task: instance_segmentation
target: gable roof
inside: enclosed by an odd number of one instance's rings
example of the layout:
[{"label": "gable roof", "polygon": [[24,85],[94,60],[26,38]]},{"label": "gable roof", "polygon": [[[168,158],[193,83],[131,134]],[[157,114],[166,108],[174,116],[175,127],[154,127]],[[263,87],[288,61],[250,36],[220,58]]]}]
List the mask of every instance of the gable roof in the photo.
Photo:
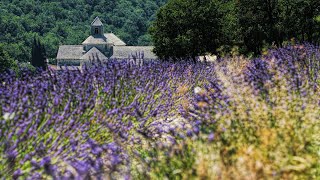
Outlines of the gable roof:
[{"label": "gable roof", "polygon": [[82,44],[84,45],[91,44],[107,44],[107,40],[105,36],[100,35],[94,36],[90,35],[92,36],[89,36],[85,41],[84,40]]},{"label": "gable roof", "polygon": [[158,59],[158,58],[152,51],[154,47],[152,46],[114,46],[113,49],[113,55],[109,58],[112,59],[126,59],[129,57],[135,56],[140,53],[141,54],[143,54],[144,59]]},{"label": "gable roof", "polygon": [[58,51],[57,58],[58,59],[67,59],[71,60],[80,59],[80,57],[82,57],[84,51],[83,50],[83,46],[81,45],[64,45],[60,46]]},{"label": "gable roof", "polygon": [[98,18],[100,17],[96,17],[92,23],[91,22],[91,26],[103,26],[103,25],[100,19]]},{"label": "gable roof", "polygon": [[107,33],[103,35],[106,37],[108,44],[113,44],[115,46],[126,46],[126,43],[125,43],[118,37],[114,34],[112,33]]},{"label": "gable roof", "polygon": [[108,59],[102,52],[95,47],[92,48],[85,54],[79,59],[83,60],[104,60]]},{"label": "gable roof", "polygon": [[118,37],[112,33],[107,33],[102,36],[100,35],[92,36],[92,35],[87,38],[82,44],[84,45],[93,44],[110,44],[116,46],[125,46],[126,44]]}]

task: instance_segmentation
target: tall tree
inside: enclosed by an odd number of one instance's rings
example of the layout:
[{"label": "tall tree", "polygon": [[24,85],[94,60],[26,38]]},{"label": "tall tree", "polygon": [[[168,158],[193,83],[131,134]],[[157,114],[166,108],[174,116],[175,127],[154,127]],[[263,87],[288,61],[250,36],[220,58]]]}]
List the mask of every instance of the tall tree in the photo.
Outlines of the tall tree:
[{"label": "tall tree", "polygon": [[44,69],[43,70],[47,68],[46,59],[46,52],[44,47],[39,40],[35,37],[34,36],[34,40],[32,48],[32,59],[31,64],[35,67],[40,68]]},{"label": "tall tree", "polygon": [[156,16],[156,19],[150,29],[150,32],[155,46],[154,51],[160,59],[167,59],[180,60],[183,58],[190,58],[195,60],[196,56],[203,55],[208,52],[215,53],[216,49],[221,45],[223,38],[221,23],[223,16],[221,9],[222,3],[217,0],[170,0],[167,4],[161,7]]}]

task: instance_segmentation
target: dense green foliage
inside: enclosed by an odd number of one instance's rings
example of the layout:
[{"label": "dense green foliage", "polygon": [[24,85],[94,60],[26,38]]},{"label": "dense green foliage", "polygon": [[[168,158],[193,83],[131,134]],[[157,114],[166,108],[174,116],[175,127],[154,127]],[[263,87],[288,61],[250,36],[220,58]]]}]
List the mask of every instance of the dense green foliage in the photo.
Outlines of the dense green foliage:
[{"label": "dense green foliage", "polygon": [[16,63],[9,55],[4,49],[2,45],[0,45],[0,73],[4,72],[6,69],[10,69],[16,67],[17,65]]},{"label": "dense green foliage", "polygon": [[221,26],[223,17],[222,8],[222,3],[216,0],[206,0],[202,1],[192,0],[179,0],[175,1],[171,1],[161,8],[157,15],[157,19],[150,30],[156,46],[154,52],[161,58],[171,58],[177,59],[185,57],[195,59],[195,57],[208,52],[214,52],[223,42],[222,30]]},{"label": "dense green foliage", "polygon": [[268,47],[274,45],[281,47],[285,41],[289,41],[293,38],[301,42],[306,42],[319,43],[320,21],[319,22],[320,13],[320,1],[314,0],[297,0],[293,1],[279,0],[228,0],[230,1],[214,0],[191,1],[183,0],[170,0],[167,4],[160,9],[150,31],[154,42],[156,54],[162,58],[186,58],[199,55],[203,55],[207,53],[216,53],[216,51],[230,51],[232,47],[238,46],[241,53],[249,53],[260,54],[264,47]]},{"label": "dense green foliage", "polygon": [[129,45],[149,45],[151,41],[149,36],[146,33],[150,23],[154,16],[155,11],[167,1],[165,0],[76,0],[54,1],[40,0],[2,0],[0,3],[0,43],[5,45],[7,52],[16,60],[23,62],[30,61],[31,57],[31,49],[33,41],[33,37],[37,35],[41,36],[41,40],[46,47],[49,58],[55,58],[59,44],[80,44],[89,34],[89,27],[91,22],[95,16],[99,16],[105,25],[105,32],[113,32],[122,39]]},{"label": "dense green foliage", "polygon": [[[0,4],[0,42],[10,57],[21,62],[31,61],[31,50],[34,36],[40,37],[46,49],[49,58],[54,58],[60,44],[79,44],[89,35],[89,26],[94,17],[99,16],[105,25],[105,32],[114,32],[129,45],[152,45],[151,37],[146,31],[150,28],[155,47],[155,51],[159,57],[168,58],[169,56],[177,58],[193,57],[207,53],[228,52],[235,46],[239,47],[240,53],[252,53],[259,54],[264,48],[273,45],[281,46],[285,42],[295,38],[297,41],[319,43],[320,21],[320,1],[314,0],[296,0],[292,1],[278,0],[204,0],[200,1],[190,0],[170,0],[165,6],[166,0],[84,0],[50,1],[42,0],[38,1],[32,0],[2,0]],[[157,19],[154,13],[162,6],[158,12]],[[152,27],[150,23],[155,19]]]},{"label": "dense green foliage", "polygon": [[248,49],[245,49],[259,54],[265,44],[273,44],[280,46],[283,41],[287,41],[293,38],[295,38],[300,41],[306,41],[315,43],[319,41],[320,24],[317,20],[320,14],[320,1],[316,0],[296,0],[292,1],[282,0],[241,0],[237,2],[238,17],[240,28],[240,35],[243,41],[243,45]]}]

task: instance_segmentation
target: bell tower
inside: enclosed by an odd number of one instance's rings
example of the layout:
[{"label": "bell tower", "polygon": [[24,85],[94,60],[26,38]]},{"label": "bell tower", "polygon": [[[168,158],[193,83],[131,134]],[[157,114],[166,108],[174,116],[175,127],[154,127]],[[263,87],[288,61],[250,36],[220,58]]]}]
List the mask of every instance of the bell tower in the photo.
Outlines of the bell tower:
[{"label": "bell tower", "polygon": [[103,36],[104,34],[104,30],[103,25],[100,19],[99,20],[99,16],[98,18],[97,16],[91,24],[91,35],[94,36]]}]

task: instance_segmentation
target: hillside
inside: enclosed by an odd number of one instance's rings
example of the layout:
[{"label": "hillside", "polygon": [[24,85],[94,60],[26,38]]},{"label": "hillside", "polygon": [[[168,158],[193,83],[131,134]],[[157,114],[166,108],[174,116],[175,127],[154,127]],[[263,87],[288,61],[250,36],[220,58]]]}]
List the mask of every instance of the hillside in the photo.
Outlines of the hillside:
[{"label": "hillside", "polygon": [[4,44],[10,56],[19,61],[29,61],[31,54],[31,47],[34,35],[39,35],[43,43],[46,47],[49,58],[55,57],[57,50],[59,44],[79,44],[89,35],[89,26],[94,17],[98,16],[105,22],[105,31],[115,33],[129,45],[150,45],[151,41],[147,31],[151,21],[159,7],[165,4],[166,0],[76,0],[54,1],[42,0],[26,0],[22,1],[16,0],[2,0],[0,3],[0,44]]}]

